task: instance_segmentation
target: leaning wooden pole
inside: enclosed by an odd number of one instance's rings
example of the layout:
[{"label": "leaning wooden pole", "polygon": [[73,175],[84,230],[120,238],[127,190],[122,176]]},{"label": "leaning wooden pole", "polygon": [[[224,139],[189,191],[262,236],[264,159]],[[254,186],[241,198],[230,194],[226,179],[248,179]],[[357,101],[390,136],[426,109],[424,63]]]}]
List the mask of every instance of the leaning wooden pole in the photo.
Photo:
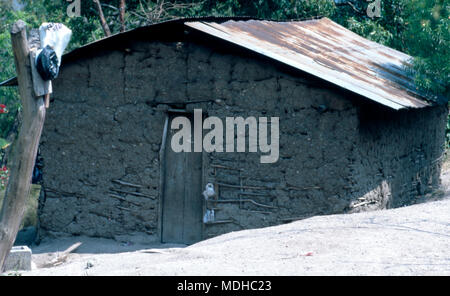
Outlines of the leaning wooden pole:
[{"label": "leaning wooden pole", "polygon": [[26,207],[26,202],[30,191],[32,174],[36,157],[39,142],[42,131],[45,118],[46,110],[43,97],[36,98],[34,94],[32,79],[31,68],[26,30],[26,25],[23,21],[19,20],[12,27],[11,32],[12,48],[13,50],[19,90],[23,111],[22,123],[20,129],[15,150],[12,156],[11,174],[9,180],[6,190],[2,208],[0,212],[0,270],[3,271],[4,262],[12,247],[22,221]]}]

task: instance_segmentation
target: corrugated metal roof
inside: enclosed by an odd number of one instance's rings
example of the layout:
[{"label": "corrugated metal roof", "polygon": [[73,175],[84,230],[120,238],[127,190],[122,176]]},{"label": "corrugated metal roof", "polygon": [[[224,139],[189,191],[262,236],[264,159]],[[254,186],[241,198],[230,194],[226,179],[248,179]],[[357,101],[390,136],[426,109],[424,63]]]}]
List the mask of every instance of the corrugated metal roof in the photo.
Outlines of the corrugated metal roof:
[{"label": "corrugated metal roof", "polygon": [[198,21],[185,23],[187,26],[266,56],[316,76],[379,103],[397,110],[404,108],[419,108],[432,105],[423,100],[424,96],[416,88],[412,79],[404,68],[405,63],[412,58],[403,53],[377,43],[368,40],[352,32],[327,18],[313,20],[292,22],[258,21],[254,20],[242,21],[229,21],[221,23]]},{"label": "corrugated metal roof", "polygon": [[[97,52],[105,49],[121,47],[122,46],[131,40],[133,41],[138,40],[161,40],[161,34],[166,38],[181,40],[185,29],[184,23],[188,21],[202,21],[207,22],[212,21],[219,23],[231,20],[245,20],[256,19],[246,16],[225,17],[217,16],[204,16],[200,17],[178,18],[151,24],[112,35],[92,42],[79,47],[67,53],[62,56],[62,63],[63,65],[74,60],[85,57],[91,52],[97,53]],[[0,87],[5,86],[17,86],[17,77],[13,77],[0,83]]]},{"label": "corrugated metal roof", "polygon": [[[182,35],[184,26],[189,27],[248,49],[316,76],[379,103],[397,110],[404,108],[419,108],[432,105],[424,94],[416,90],[413,80],[404,69],[404,65],[411,57],[398,51],[368,40],[339,25],[327,18],[316,19],[301,21],[281,22],[249,19],[250,18],[224,18],[208,17],[206,18],[190,18],[173,20],[142,27],[108,37],[78,48],[63,56],[63,63],[83,57],[88,53],[115,46],[139,38],[150,40],[157,39],[159,35]],[[1,83],[0,86],[9,86],[18,85],[15,77]]]}]

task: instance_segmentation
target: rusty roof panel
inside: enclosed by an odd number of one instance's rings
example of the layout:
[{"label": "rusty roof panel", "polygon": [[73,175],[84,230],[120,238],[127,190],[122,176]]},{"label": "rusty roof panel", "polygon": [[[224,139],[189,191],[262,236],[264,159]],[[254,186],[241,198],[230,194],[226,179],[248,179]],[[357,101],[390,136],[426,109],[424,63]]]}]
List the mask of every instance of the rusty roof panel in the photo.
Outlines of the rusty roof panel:
[{"label": "rusty roof panel", "polygon": [[[395,109],[410,108],[419,108],[431,105],[423,94],[416,90],[413,80],[405,71],[404,66],[411,57],[403,53],[368,40],[350,31],[326,18],[303,21],[289,22],[279,22],[259,20],[252,20],[248,18],[197,18],[179,19],[142,27],[106,38],[81,47],[63,56],[63,63],[85,56],[87,52],[101,48],[106,48],[129,39],[145,36],[155,36],[155,30],[159,29],[164,32],[171,28],[166,35],[172,34],[176,31],[182,31],[183,24],[190,27],[279,61],[328,81],[377,102]],[[16,86],[18,80],[14,77],[0,83],[0,86]]]},{"label": "rusty roof panel", "polygon": [[274,59],[323,79],[377,102],[397,110],[405,108],[418,108],[430,106],[423,95],[417,90],[412,79],[407,73],[404,67],[412,57],[398,51],[366,39],[341,26],[327,18],[295,22],[280,22],[252,20],[242,21],[227,21],[222,23],[199,21],[185,23],[187,26]]}]

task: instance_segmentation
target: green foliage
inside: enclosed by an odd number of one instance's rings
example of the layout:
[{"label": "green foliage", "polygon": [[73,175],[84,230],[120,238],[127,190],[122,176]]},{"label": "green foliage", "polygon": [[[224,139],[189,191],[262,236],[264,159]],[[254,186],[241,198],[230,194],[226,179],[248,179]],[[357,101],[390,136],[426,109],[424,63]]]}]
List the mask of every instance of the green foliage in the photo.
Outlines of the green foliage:
[{"label": "green foliage", "polygon": [[408,25],[405,31],[405,40],[408,40],[405,46],[408,53],[416,57],[413,63],[414,69],[417,73],[416,78],[416,84],[428,91],[434,94],[444,94],[448,99],[450,90],[450,2],[442,0],[410,0],[411,4],[408,8]]},{"label": "green foliage", "polygon": [[370,19],[358,20],[354,17],[350,17],[350,18],[346,20],[347,28],[358,34],[367,38],[373,41],[383,44],[390,44],[394,39],[394,34],[386,29],[379,23]]},{"label": "green foliage", "polygon": [[223,1],[207,0],[202,2],[202,11],[207,14],[217,16],[247,16],[266,19],[279,20],[300,19],[315,16],[331,16],[334,12],[335,6],[333,1],[329,0],[259,0],[255,1],[237,0],[227,0]]},{"label": "green foliage", "polygon": [[319,0],[315,1],[307,0],[296,1],[288,0],[276,1],[279,6],[272,14],[272,18],[278,20],[295,19],[299,19],[319,16],[323,16],[330,17],[334,14],[335,10],[335,5],[333,1],[325,0]]},{"label": "green foliage", "polygon": [[0,138],[0,150],[3,149],[4,149],[10,145],[10,143],[6,140],[2,138]]},{"label": "green foliage", "polygon": [[357,1],[356,9],[361,12],[356,14],[354,8],[339,9],[332,18],[351,30],[367,38],[406,53],[414,57],[411,63],[410,72],[415,78],[416,85],[436,101],[439,94],[449,99],[450,59],[449,49],[450,31],[449,24],[450,2],[446,0],[381,0],[381,18],[369,19],[364,12],[365,8],[361,1]]},{"label": "green foliage", "polygon": [[[20,228],[32,226],[36,226],[38,218],[37,215],[38,202],[40,193],[41,187],[40,185],[32,184],[28,198],[26,204],[26,208],[22,222]],[[3,188],[0,184],[0,209],[2,206],[5,194],[5,185]],[[1,170],[0,175],[1,176]],[[1,177],[0,179],[1,182]]]},{"label": "green foliage", "polygon": [[[11,43],[9,31],[7,24],[14,19],[14,15],[8,7],[3,6],[3,2],[0,2],[0,21],[1,19],[0,32],[0,81],[3,81],[13,76],[15,72],[13,57],[11,49]],[[19,107],[17,91],[15,88],[10,88],[0,87],[0,104],[5,104],[8,111],[9,112],[0,114],[0,139],[5,138],[9,130],[13,123]]]}]

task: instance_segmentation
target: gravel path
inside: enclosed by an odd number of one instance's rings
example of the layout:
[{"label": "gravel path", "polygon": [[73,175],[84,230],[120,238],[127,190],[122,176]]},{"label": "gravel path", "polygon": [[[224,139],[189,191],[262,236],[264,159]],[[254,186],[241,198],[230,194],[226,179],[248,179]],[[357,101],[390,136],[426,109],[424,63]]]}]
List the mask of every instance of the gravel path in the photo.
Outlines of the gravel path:
[{"label": "gravel path", "polygon": [[[189,246],[163,245],[148,246],[122,244],[112,240],[81,237],[75,237],[44,241],[33,249],[34,270],[20,273],[24,275],[450,275],[450,197],[441,200],[395,209],[373,212],[342,215],[319,216],[279,226],[230,233]],[[37,268],[56,256],[56,251],[61,251],[77,241],[84,242],[77,251],[69,256],[66,262],[56,267],[48,268]]]}]

